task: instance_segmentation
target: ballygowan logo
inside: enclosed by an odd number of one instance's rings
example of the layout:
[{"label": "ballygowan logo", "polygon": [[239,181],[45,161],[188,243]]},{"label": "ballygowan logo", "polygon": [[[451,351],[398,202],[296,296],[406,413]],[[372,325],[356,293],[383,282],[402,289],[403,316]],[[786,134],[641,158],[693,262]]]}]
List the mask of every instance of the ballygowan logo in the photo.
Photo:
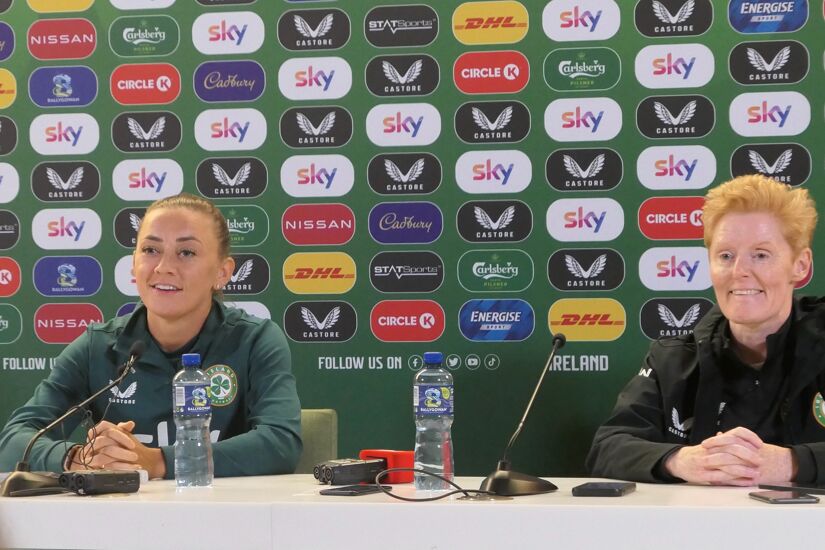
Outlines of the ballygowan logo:
[{"label": "ballygowan logo", "polygon": [[774,41],[770,42],[751,42],[741,43],[732,49],[729,59],[729,70],[733,79],[742,84],[748,85],[777,84],[787,84],[799,82],[807,75],[809,68],[809,56],[808,51],[804,45],[796,41]]},{"label": "ballygowan logo", "polygon": [[547,181],[555,189],[559,191],[569,191],[610,190],[619,185],[623,176],[623,166],[622,159],[616,151],[606,148],[596,148],[592,149],[568,149],[556,150],[548,157],[545,168]]},{"label": "ballygowan logo", "polygon": [[806,182],[811,174],[811,156],[808,150],[801,145],[794,143],[781,143],[779,144],[752,144],[739,147],[733,154],[731,158],[731,172],[734,177],[747,174],[759,173],[781,182],[795,187]]},{"label": "ballygowan logo", "polygon": [[267,168],[261,160],[253,157],[235,157],[233,158],[208,158],[199,164],[196,173],[196,184],[200,193],[209,198],[255,197],[263,193],[267,185]]},{"label": "ballygowan logo", "polygon": [[150,152],[171,151],[179,145],[182,133],[181,122],[176,114],[166,111],[155,111],[153,112],[135,112],[123,113],[116,117],[112,125],[112,140],[118,149],[125,152]]},{"label": "ballygowan logo", "polygon": [[417,55],[399,55],[374,57],[368,64],[365,72],[366,84],[371,93],[377,96],[417,96],[428,95],[436,89],[440,81],[439,65],[433,57],[423,54]]},{"label": "ballygowan logo", "polygon": [[382,252],[373,257],[370,264],[370,281],[374,288],[381,292],[432,292],[440,287],[444,279],[444,265],[442,260],[437,254],[427,251],[416,251],[412,252]]},{"label": "ballygowan logo", "polygon": [[349,340],[355,334],[357,326],[357,319],[355,310],[349,303],[341,301],[303,301],[290,304],[284,313],[284,328],[289,338],[297,342],[343,342]]},{"label": "ballygowan logo", "polygon": [[508,201],[474,201],[468,202],[461,206],[457,214],[457,225],[459,233],[463,239],[469,242],[517,242],[526,239],[532,231],[533,220],[530,208],[523,202],[515,200]]},{"label": "ballygowan logo", "polygon": [[11,118],[4,116],[0,116],[0,155],[6,155],[12,152],[16,148],[18,136],[17,131],[17,127],[15,123]]},{"label": "ballygowan logo", "polygon": [[368,183],[375,192],[384,195],[422,194],[432,193],[440,185],[442,177],[442,167],[438,158],[429,153],[400,153],[396,154],[381,154],[372,158],[368,167]]},{"label": "ballygowan logo", "polygon": [[491,102],[471,102],[463,104],[456,112],[454,121],[456,133],[461,140],[468,143],[509,143],[518,142],[524,139],[530,131],[530,112],[523,103],[516,101],[493,101]]},{"label": "ballygowan logo", "polygon": [[294,10],[288,11],[282,15],[278,22],[278,39],[283,47],[289,50],[296,51],[331,50],[340,48],[346,44],[350,38],[351,28],[350,21],[346,13],[338,9],[315,9],[313,10]]},{"label": "ballygowan logo", "polygon": [[691,334],[702,317],[713,307],[713,303],[705,298],[656,298],[647,301],[642,307],[640,313],[640,323],[643,333],[650,339],[656,339],[666,337],[676,337]]},{"label": "ballygowan logo", "polygon": [[709,28],[713,19],[713,8],[710,0],[641,0],[636,4],[635,13],[635,24],[640,33],[646,36],[651,37],[691,36],[704,34]]},{"label": "ballygowan logo", "polygon": [[669,138],[697,138],[707,135],[712,129],[715,123],[715,113],[714,106],[707,97],[696,95],[686,95],[682,96],[665,96],[649,97],[643,100],[637,108],[636,115],[638,129],[645,136],[652,139]]},{"label": "ballygowan logo", "polygon": [[6,250],[15,246],[20,238],[20,222],[16,215],[12,212],[7,210],[0,210],[0,250]]},{"label": "ballygowan logo", "polygon": [[243,295],[258,294],[264,291],[270,283],[270,268],[265,258],[257,254],[232,254],[235,261],[235,269],[229,280],[222,291],[226,294],[235,295]]},{"label": "ballygowan logo", "polygon": [[41,258],[36,262],[33,272],[33,278],[36,291],[45,296],[90,296],[95,294],[100,290],[102,283],[102,269],[98,260],[88,256],[50,256]]},{"label": "ballygowan logo", "polygon": [[293,148],[332,147],[339,147],[345,144],[351,139],[353,131],[353,122],[351,114],[345,108],[333,106],[323,106],[319,107],[297,107],[286,110],[280,120],[280,135],[286,145]]},{"label": "ballygowan logo", "polygon": [[373,46],[388,47],[425,46],[434,41],[438,33],[438,16],[433,8],[420,4],[418,5],[380,6],[372,9],[365,17],[364,30],[366,38]]},{"label": "ballygowan logo", "polygon": [[38,164],[32,171],[31,180],[32,191],[38,199],[45,202],[60,201],[88,201],[95,197],[100,189],[100,176],[98,168],[92,163],[84,161],[72,161],[68,162],[46,162]]},{"label": "ballygowan logo", "polygon": [[33,102],[42,107],[80,107],[88,105],[94,101],[98,92],[98,84],[96,74],[87,67],[81,66],[42,67],[35,70],[29,78],[29,95]]},{"label": "ballygowan logo", "polygon": [[137,240],[137,234],[139,230],[141,222],[145,214],[146,208],[126,208],[119,211],[114,218],[114,230],[115,238],[121,246],[132,249],[136,246]]},{"label": "ballygowan logo", "polygon": [[563,291],[600,291],[613,290],[621,285],[625,276],[625,265],[623,257],[613,249],[564,249],[556,251],[548,260],[547,270],[549,282],[556,288]]}]

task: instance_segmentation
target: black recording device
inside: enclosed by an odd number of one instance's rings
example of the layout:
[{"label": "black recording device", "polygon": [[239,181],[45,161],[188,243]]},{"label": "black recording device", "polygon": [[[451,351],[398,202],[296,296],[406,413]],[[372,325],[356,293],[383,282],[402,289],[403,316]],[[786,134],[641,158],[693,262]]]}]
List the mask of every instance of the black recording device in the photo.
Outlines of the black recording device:
[{"label": "black recording device", "polygon": [[60,486],[67,490],[82,495],[90,495],[116,493],[130,493],[137,492],[140,486],[140,474],[136,471],[98,470],[87,470],[81,471],[65,472],[59,476]]},{"label": "black recording device", "polygon": [[572,495],[579,497],[618,497],[623,496],[636,490],[636,483],[632,482],[588,482],[572,488]]},{"label": "black recording device", "polygon": [[509,452],[522,429],[546,374],[549,370],[556,352],[566,344],[566,337],[561,333],[556,333],[553,338],[551,351],[520,422],[508,443],[502,458],[498,463],[495,471],[485,478],[479,490],[502,496],[516,496],[538,494],[550,492],[557,490],[557,486],[550,482],[538,477],[512,471],[508,456]]},{"label": "black recording device", "polygon": [[60,474],[49,472],[31,472],[28,460],[31,451],[36,441],[46,433],[64,422],[68,417],[81,410],[100,396],[121,383],[129,373],[133,372],[134,365],[145,350],[145,345],[144,341],[135,341],[130,348],[128,361],[118,370],[118,376],[110,383],[80,403],[72,407],[65,413],[37,432],[28,443],[24,451],[22,458],[16,465],[15,470],[5,480],[0,488],[0,496],[29,496],[63,493],[67,490],[60,485]]},{"label": "black recording device", "polygon": [[374,481],[377,474],[386,469],[387,462],[386,459],[369,459],[365,460],[355,459],[336,459],[320,463],[313,468],[313,475],[320,483],[334,485],[346,485]]},{"label": "black recording device", "polygon": [[381,492],[381,488],[387,491],[391,491],[392,487],[388,485],[379,486],[374,484],[366,484],[364,485],[356,485],[342,486],[321,490],[319,494],[327,496],[359,496]]}]

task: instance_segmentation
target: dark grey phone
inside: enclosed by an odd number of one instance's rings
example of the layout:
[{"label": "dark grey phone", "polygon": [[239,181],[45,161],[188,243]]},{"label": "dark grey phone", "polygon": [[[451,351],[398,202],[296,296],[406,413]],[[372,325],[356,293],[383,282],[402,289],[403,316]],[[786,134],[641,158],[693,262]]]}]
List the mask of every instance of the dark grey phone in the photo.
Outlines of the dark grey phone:
[{"label": "dark grey phone", "polygon": [[[355,485],[335,487],[321,490],[319,494],[330,496],[358,496],[380,492],[381,490],[376,484],[369,484],[367,485]],[[392,487],[388,485],[381,485],[386,490],[391,490]]]},{"label": "dark grey phone", "polygon": [[810,503],[814,504],[819,502],[819,498],[799,491],[761,491],[748,493],[751,498],[772,504],[803,504]]},{"label": "dark grey phone", "polygon": [[633,482],[588,482],[577,486],[572,489],[573,496],[583,497],[592,496],[598,496],[619,497],[629,493],[635,491],[637,485]]},{"label": "dark grey phone", "polygon": [[776,482],[774,483],[760,483],[758,487],[761,489],[765,489],[779,491],[794,491],[812,494],[825,494],[825,485],[816,485],[812,483],[784,482]]}]

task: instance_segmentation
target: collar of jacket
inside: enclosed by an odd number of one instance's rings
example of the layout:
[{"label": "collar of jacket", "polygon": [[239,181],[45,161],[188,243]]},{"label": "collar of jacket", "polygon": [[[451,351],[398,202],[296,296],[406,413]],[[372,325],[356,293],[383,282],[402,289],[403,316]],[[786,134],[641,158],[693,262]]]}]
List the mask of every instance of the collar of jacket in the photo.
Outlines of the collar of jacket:
[{"label": "collar of jacket", "polygon": [[[697,348],[697,357],[699,372],[699,379],[694,409],[694,422],[690,438],[691,443],[696,444],[716,434],[718,430],[717,420],[722,399],[722,378],[715,358],[723,343],[726,319],[721,312],[718,305],[714,306],[698,324],[693,333],[693,338]],[[819,391],[825,393],[825,362],[814,360],[825,355],[825,298],[804,297],[794,299],[792,314],[794,318],[793,330],[795,343],[794,354],[794,367],[790,374],[788,389],[784,399],[787,404],[805,387],[818,377]]]},{"label": "collar of jacket", "polygon": [[[179,364],[179,358],[169,359],[158,346],[150,334],[147,323],[146,308],[144,304],[139,303],[125,322],[123,329],[117,337],[112,347],[115,362],[119,365],[128,359],[129,350],[135,340],[144,340],[146,347],[144,352],[136,365],[167,368],[171,365],[174,370],[178,370]],[[226,322],[226,306],[220,302],[213,299],[211,310],[189,353],[200,353],[203,358],[218,341],[214,336]]]}]

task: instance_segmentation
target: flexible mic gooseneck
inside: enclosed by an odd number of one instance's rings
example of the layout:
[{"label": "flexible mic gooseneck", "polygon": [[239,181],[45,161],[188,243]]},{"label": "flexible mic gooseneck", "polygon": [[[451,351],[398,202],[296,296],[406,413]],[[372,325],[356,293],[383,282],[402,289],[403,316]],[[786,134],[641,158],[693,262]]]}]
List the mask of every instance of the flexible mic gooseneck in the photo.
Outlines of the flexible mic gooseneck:
[{"label": "flexible mic gooseneck", "polygon": [[65,492],[58,482],[58,477],[51,472],[31,472],[28,459],[33,447],[37,440],[50,430],[59,425],[76,412],[80,410],[103,394],[121,383],[130,372],[134,372],[134,365],[145,350],[145,343],[141,341],[135,341],[130,348],[128,361],[118,370],[118,376],[114,380],[86,399],[71,408],[62,415],[37,432],[30,440],[27,445],[20,461],[16,463],[15,471],[10,474],[3,483],[0,495],[5,496],[28,496],[44,494],[55,494]]},{"label": "flexible mic gooseneck", "polygon": [[517,496],[544,493],[558,490],[553,483],[540,478],[512,471],[510,462],[508,458],[510,450],[521,432],[538,392],[558,350],[566,344],[566,337],[561,333],[556,333],[553,338],[552,348],[546,363],[523,415],[515,431],[509,441],[501,459],[498,463],[495,471],[488,476],[481,484],[480,490],[503,496]]}]

